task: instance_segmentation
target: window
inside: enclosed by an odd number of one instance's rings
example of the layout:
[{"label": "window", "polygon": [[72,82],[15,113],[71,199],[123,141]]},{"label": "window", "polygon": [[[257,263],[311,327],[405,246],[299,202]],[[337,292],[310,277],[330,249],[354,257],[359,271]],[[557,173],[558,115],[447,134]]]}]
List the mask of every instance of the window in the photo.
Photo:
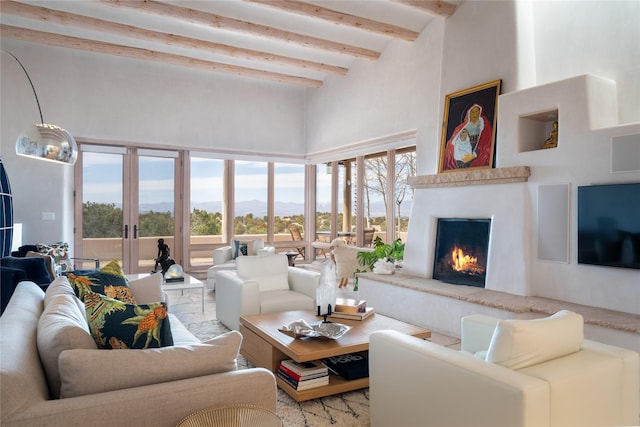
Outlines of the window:
[{"label": "window", "polygon": [[[158,256],[158,239],[162,239],[171,248],[171,256],[179,260],[179,249],[175,237],[176,208],[175,203],[175,157],[166,157],[161,152],[155,153],[151,150],[138,150],[138,205],[137,209],[138,213],[137,221],[133,220],[133,237],[138,243],[137,257],[138,263],[137,271],[148,271],[155,268],[155,261]],[[139,231],[136,237],[136,223]]]},{"label": "window", "polygon": [[[82,177],[81,183],[82,203],[81,240],[76,243],[76,257],[93,258],[100,259],[102,266],[113,259],[123,259],[123,247],[122,238],[124,226],[123,211],[124,197],[123,174],[123,152],[115,153],[89,152],[81,151]],[[78,268],[92,268],[89,264],[82,263]]]},{"label": "window", "polygon": [[315,224],[317,240],[326,241],[330,240],[331,226],[332,198],[332,164],[320,164],[316,169],[316,203]]},{"label": "window", "polygon": [[234,223],[233,230],[235,236],[242,236],[261,237],[267,240],[268,214],[268,163],[264,162],[246,161],[235,161],[235,184]]},{"label": "window", "polygon": [[407,150],[398,150],[395,154],[395,168],[394,191],[395,213],[394,240],[399,238],[406,243],[406,235],[408,228],[409,218],[414,196],[414,190],[408,185],[408,178],[416,175],[416,157],[415,146]]},{"label": "window", "polygon": [[[77,180],[80,184],[77,190],[79,196],[76,200],[76,224],[80,224],[74,241],[76,258],[98,258],[103,263],[116,259],[120,260],[126,273],[147,272],[153,270],[158,251],[158,240],[162,238],[171,249],[171,255],[177,262],[181,262],[183,249],[176,224],[180,224],[183,218],[180,203],[181,192],[176,190],[176,179],[182,172],[179,159],[180,153],[175,151],[140,149],[131,147],[102,146],[81,144],[81,156],[76,168]],[[85,262],[77,267],[85,269]]]},{"label": "window", "polygon": [[[306,187],[313,180],[305,175],[314,168],[308,165],[214,158],[212,153],[152,150],[130,147],[84,146],[80,172],[76,173],[83,187],[77,191],[81,196],[80,238],[76,238],[76,251],[85,255],[124,259],[130,272],[150,270],[157,250],[156,243],[160,237],[170,244],[172,258],[182,262],[186,271],[201,272],[213,264],[213,249],[228,245],[234,236],[260,237],[281,252],[297,247],[289,225],[298,224],[303,235],[305,230],[315,234],[303,239],[309,241],[331,241],[332,237],[341,237],[353,244],[363,244],[365,237],[370,238],[370,227],[386,242],[399,238],[405,241],[413,193],[406,182],[409,176],[415,175],[415,147],[400,148],[368,155],[336,160],[315,166],[315,184]],[[315,196],[315,213],[304,204]],[[314,216],[309,224],[309,212]],[[185,189],[184,195],[177,185]]]},{"label": "window", "polygon": [[305,217],[304,218],[305,207],[305,165],[275,163],[274,166],[274,236],[273,240],[276,244],[279,242],[294,240],[289,228],[292,223],[299,224],[304,231]]},{"label": "window", "polygon": [[191,157],[190,166],[190,222],[189,257],[191,266],[211,266],[213,245],[223,243],[222,234],[223,236],[224,214],[223,204],[224,186],[223,180],[224,172],[224,160],[200,157]]},{"label": "window", "polygon": [[[413,191],[408,184],[408,177],[416,174],[415,146],[413,146],[359,157],[355,160],[349,159],[339,161],[336,193],[338,198],[337,211],[338,224],[337,235],[344,238],[351,243],[361,242],[355,231],[360,228],[364,243],[364,229],[374,228],[375,236],[379,236],[385,243],[399,238],[405,241],[413,195]],[[357,162],[362,160],[364,164],[362,177],[357,175]],[[317,189],[318,193],[328,190],[319,187],[331,184],[323,182]],[[361,194],[362,200],[360,204],[356,197]],[[356,191],[360,185],[363,191]],[[361,205],[362,212],[357,211]]]},{"label": "window", "polygon": [[381,238],[386,242],[385,233],[387,230],[387,207],[389,198],[387,186],[388,175],[387,158],[386,152],[365,157],[364,165],[365,164],[364,170],[363,185],[364,227],[369,228],[373,227]]}]

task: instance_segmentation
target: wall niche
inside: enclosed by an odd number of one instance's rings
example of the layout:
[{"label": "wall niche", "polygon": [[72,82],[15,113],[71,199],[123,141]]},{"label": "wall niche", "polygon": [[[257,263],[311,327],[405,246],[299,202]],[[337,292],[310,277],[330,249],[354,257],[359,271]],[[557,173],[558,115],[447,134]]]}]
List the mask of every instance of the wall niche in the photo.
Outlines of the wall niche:
[{"label": "wall niche", "polygon": [[[548,148],[545,143],[551,136],[554,132],[558,142],[559,140],[558,135],[560,134],[559,129],[560,126],[558,118],[558,109],[552,109],[541,112],[520,116],[518,121],[519,133],[519,153],[545,149],[552,149],[557,147],[558,143]],[[553,125],[558,122],[557,128]]]}]

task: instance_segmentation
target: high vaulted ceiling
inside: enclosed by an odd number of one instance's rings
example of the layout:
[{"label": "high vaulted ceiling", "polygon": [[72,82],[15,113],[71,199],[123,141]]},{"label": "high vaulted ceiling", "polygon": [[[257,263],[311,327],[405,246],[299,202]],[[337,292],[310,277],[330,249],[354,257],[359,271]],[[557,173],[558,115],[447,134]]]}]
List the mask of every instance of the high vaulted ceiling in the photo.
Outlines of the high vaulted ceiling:
[{"label": "high vaulted ceiling", "polygon": [[189,67],[318,88],[328,75],[345,76],[355,61],[376,61],[392,39],[399,39],[403,43],[413,43],[431,19],[453,15],[456,7],[454,3],[436,0],[333,0],[327,1],[263,0],[164,1],[144,0],[0,1],[1,37],[148,61],[158,61],[176,66]]}]

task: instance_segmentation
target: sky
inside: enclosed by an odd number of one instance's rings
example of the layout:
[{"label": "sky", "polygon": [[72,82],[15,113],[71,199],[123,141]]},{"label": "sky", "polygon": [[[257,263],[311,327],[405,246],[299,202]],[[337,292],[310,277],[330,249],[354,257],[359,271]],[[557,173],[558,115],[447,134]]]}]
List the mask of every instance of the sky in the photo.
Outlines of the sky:
[{"label": "sky", "polygon": [[[123,154],[83,152],[83,202],[110,203],[122,208],[123,192],[122,187],[123,165]],[[141,210],[173,210],[174,197],[173,158],[165,157],[139,156],[139,202]],[[210,204],[220,202],[223,198],[223,160],[197,157],[191,157],[191,210],[195,207],[208,210],[219,209]],[[268,191],[267,174],[267,162],[235,161],[235,204],[258,201],[263,203],[245,203],[243,207],[237,206],[238,211],[254,212],[265,211]],[[299,214],[304,214],[304,189],[305,185],[304,164],[275,163],[275,197],[281,209],[285,209],[287,215],[295,214],[298,210],[295,206],[299,205]],[[331,175],[325,167],[318,167],[316,201],[318,209],[330,209],[331,197]],[[384,215],[384,206],[381,196],[372,193],[370,199],[373,216]],[[410,200],[406,199],[403,205],[403,215],[409,215]],[[340,171],[341,179],[344,171],[341,167]],[[339,202],[339,212],[343,211]]]},{"label": "sky", "polygon": [[[122,154],[84,153],[83,162],[84,185],[83,183],[83,202],[113,203],[120,207],[122,203]],[[140,204],[149,204],[172,201],[174,189],[173,170],[173,158],[142,157],[140,163]],[[191,203],[201,203],[222,200],[222,175],[223,161],[215,159],[192,158],[191,171]],[[236,201],[267,200],[267,164],[263,162],[253,162],[235,161],[236,173],[235,177]],[[276,181],[275,190],[278,201],[289,203],[304,203],[304,165],[276,164]],[[330,175],[327,175],[328,182],[330,185]],[[328,183],[321,183],[324,187]]]}]

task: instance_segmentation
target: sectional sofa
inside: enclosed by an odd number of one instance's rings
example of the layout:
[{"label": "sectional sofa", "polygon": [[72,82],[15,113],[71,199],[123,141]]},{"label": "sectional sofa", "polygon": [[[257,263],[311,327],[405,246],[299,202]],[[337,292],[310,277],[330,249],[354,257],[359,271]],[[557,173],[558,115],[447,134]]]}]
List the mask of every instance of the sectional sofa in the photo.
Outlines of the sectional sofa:
[{"label": "sectional sofa", "polygon": [[[76,297],[66,277],[59,277],[44,291],[37,284],[27,281],[19,283],[0,321],[0,404],[1,408],[0,423],[3,427],[17,426],[134,425],[174,426],[187,415],[206,408],[238,404],[249,404],[276,411],[276,384],[273,374],[262,368],[236,370],[236,360],[242,337],[235,331],[202,343],[174,316],[169,314],[174,346],[140,350],[98,350],[89,332],[82,302]],[[134,294],[142,302],[151,288],[142,285]]]}]

